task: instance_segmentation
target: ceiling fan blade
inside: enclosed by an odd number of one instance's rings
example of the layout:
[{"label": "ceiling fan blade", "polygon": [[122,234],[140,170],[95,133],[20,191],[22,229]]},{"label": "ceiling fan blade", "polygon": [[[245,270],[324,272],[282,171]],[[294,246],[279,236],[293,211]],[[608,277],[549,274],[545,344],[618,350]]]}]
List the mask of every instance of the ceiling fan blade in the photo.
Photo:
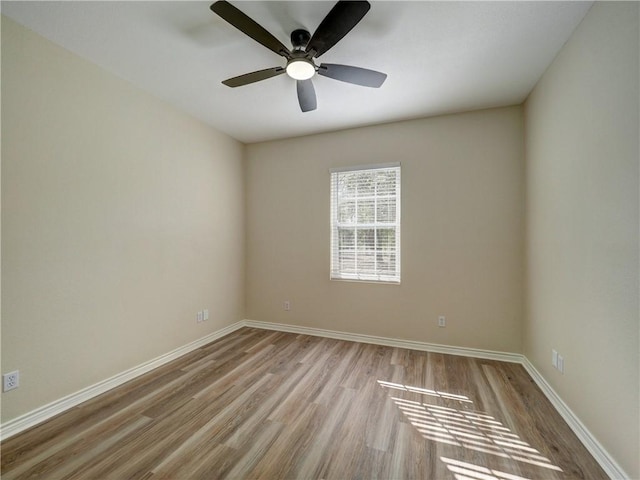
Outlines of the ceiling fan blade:
[{"label": "ceiling fan blade", "polygon": [[245,74],[225,80],[222,83],[227,86],[232,87],[237,87],[249,84],[263,80],[285,73],[285,69],[282,67],[274,67]]},{"label": "ceiling fan blade", "polygon": [[259,43],[276,53],[286,58],[290,58],[291,53],[289,49],[270,33],[260,25],[234,6],[224,0],[219,0],[210,6],[211,10],[223,19]]},{"label": "ceiling fan blade", "polygon": [[317,74],[345,82],[368,87],[378,88],[383,84],[387,77],[385,73],[353,66],[336,64],[321,64],[318,68]]},{"label": "ceiling fan blade", "polygon": [[370,8],[369,2],[365,1],[339,1],[332,9],[322,21],[311,38],[306,48],[307,53],[315,50],[314,57],[319,57],[331,48],[349,32],[356,25],[361,21]]},{"label": "ceiling fan blade", "polygon": [[314,110],[317,108],[317,104],[315,90],[312,82],[309,78],[309,80],[297,80],[297,91],[299,103],[302,112],[306,112]]}]

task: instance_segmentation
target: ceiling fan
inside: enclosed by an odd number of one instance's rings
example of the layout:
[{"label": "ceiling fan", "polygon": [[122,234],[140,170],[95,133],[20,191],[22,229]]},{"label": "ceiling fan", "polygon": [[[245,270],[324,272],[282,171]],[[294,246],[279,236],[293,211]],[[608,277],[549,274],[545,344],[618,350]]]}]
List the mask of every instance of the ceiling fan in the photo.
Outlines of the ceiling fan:
[{"label": "ceiling fan", "polygon": [[316,74],[357,85],[377,88],[381,86],[387,77],[385,73],[353,66],[327,63],[316,65],[314,61],[330,49],[358,24],[371,7],[368,1],[338,1],[329,12],[312,35],[304,29],[294,30],[291,34],[292,50],[288,48],[265,29],[241,11],[225,0],[219,0],[211,5],[210,9],[226,21],[259,43],[287,60],[286,65],[256,71],[224,80],[222,83],[230,87],[237,87],[260,81],[286,73],[297,82],[297,93],[300,107],[303,113],[317,109],[316,93],[311,78]]}]

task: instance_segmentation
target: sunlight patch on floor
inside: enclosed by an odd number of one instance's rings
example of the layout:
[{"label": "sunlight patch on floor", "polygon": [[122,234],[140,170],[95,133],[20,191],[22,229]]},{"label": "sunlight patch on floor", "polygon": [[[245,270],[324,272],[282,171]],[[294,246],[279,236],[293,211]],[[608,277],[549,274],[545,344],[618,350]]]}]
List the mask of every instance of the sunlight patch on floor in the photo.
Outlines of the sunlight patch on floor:
[{"label": "sunlight patch on floor", "polygon": [[[389,396],[415,429],[426,439],[465,449],[472,450],[556,471],[563,471],[557,466],[552,464],[551,461],[492,416],[482,412],[467,410],[474,402],[466,396],[378,380],[378,384],[389,391]],[[448,458],[442,457],[448,468],[454,475],[457,480],[528,480],[523,477]],[[433,401],[434,397],[451,402],[459,402],[459,408],[447,407],[426,402],[427,399]],[[428,397],[420,401],[401,398],[402,392],[416,393]]]},{"label": "sunlight patch on floor", "polygon": [[457,480],[530,480],[520,476],[476,465],[470,463],[444,457],[439,458],[446,464],[448,469],[452,472]]}]

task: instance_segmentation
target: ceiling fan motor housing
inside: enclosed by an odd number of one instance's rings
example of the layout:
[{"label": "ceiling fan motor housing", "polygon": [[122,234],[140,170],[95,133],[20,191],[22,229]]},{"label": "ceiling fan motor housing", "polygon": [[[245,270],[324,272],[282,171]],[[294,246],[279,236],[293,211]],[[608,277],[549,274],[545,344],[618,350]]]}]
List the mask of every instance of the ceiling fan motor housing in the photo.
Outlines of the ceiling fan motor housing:
[{"label": "ceiling fan motor housing", "polygon": [[305,49],[311,37],[309,31],[302,29],[295,29],[291,34],[291,42],[294,50],[301,50]]}]

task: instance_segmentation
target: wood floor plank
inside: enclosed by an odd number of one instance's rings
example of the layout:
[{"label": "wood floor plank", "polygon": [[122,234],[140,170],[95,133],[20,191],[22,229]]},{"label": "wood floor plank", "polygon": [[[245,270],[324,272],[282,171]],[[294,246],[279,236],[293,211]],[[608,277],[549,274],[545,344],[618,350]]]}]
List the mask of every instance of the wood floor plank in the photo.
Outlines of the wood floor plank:
[{"label": "wood floor plank", "polygon": [[266,480],[278,478],[298,478],[296,472],[298,462],[307,456],[314,438],[313,432],[321,425],[324,419],[324,407],[313,403],[306,403],[303,409],[286,424],[280,435],[273,444],[246,477]]},{"label": "wood floor plank", "polygon": [[339,427],[346,418],[350,403],[354,400],[355,394],[353,390],[342,388],[337,388],[336,393],[328,408],[320,428],[314,433],[312,443],[307,454],[299,464],[296,474],[296,478],[326,478],[326,473],[329,466],[329,459],[328,450],[333,446]]},{"label": "wood floor plank", "polygon": [[49,480],[122,479],[166,480],[219,479],[454,479],[477,480],[599,479],[608,478],[520,365],[250,328],[243,328],[3,442],[0,475],[7,480],[38,478]]},{"label": "wood floor plank", "polygon": [[251,439],[265,422],[272,412],[294,388],[301,378],[306,373],[307,368],[299,366],[295,371],[286,376],[278,376],[282,379],[275,387],[268,396],[264,397],[257,407],[249,411],[247,416],[243,420],[233,431],[228,438],[224,440],[224,444],[234,448],[240,449],[251,442]]},{"label": "wood floor plank", "polygon": [[367,407],[368,413],[360,416],[366,417],[367,423],[366,435],[367,447],[385,452],[389,451],[391,442],[394,435],[398,422],[402,420],[400,412],[392,400],[386,396],[375,380],[372,384],[376,390],[376,394],[383,397],[374,403],[373,408],[371,406]]},{"label": "wood floor plank", "polygon": [[251,442],[247,451],[226,475],[226,477],[231,479],[244,478],[252,478],[248,476],[256,464],[264,457],[266,452],[273,444],[278,437],[285,425],[278,422],[268,422],[262,424],[263,428],[260,432],[256,432],[255,441]]}]

